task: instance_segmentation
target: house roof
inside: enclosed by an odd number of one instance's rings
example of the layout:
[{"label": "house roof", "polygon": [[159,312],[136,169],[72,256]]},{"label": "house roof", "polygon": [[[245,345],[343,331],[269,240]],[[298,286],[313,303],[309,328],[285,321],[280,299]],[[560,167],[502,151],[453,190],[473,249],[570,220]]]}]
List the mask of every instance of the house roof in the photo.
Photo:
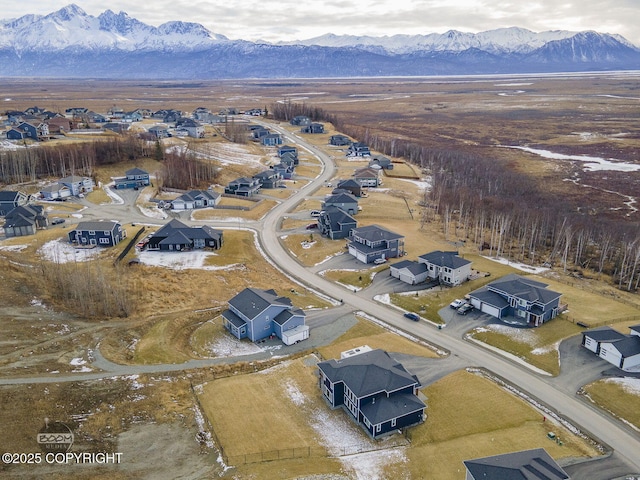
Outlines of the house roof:
[{"label": "house roof", "polygon": [[80,231],[110,231],[114,230],[117,226],[121,226],[119,222],[111,221],[84,221],[78,223],[75,230]]},{"label": "house roof", "polygon": [[390,268],[398,269],[399,270],[406,269],[413,275],[418,275],[427,271],[428,268],[426,264],[409,260],[403,260],[390,266]]},{"label": "house roof", "polygon": [[394,360],[384,350],[376,349],[368,352],[338,360],[333,360],[317,363],[319,367],[332,383],[343,382],[357,397],[362,398],[380,392],[393,392],[414,385],[419,385],[419,382],[415,376],[407,372],[402,365]]},{"label": "house roof", "polygon": [[591,338],[599,342],[612,342],[620,340],[627,337],[625,335],[615,330],[610,327],[602,327],[582,332],[583,336]]},{"label": "house roof", "polygon": [[625,338],[612,342],[612,346],[620,353],[623,358],[631,357],[636,355],[640,355],[640,336],[634,335],[629,336],[625,336]]},{"label": "house roof", "polygon": [[254,318],[271,305],[279,305],[287,307],[292,307],[291,301],[285,297],[279,297],[273,289],[266,290],[262,290],[254,288],[245,288],[228,302],[246,317],[250,319]]},{"label": "house roof", "polygon": [[241,327],[244,325],[246,325],[246,321],[241,318],[232,311],[228,309],[223,311],[222,316],[229,321],[236,327]]},{"label": "house roof", "polygon": [[205,239],[210,238],[218,240],[222,237],[223,231],[215,229],[207,225],[199,227],[191,227],[176,219],[173,219],[153,234],[152,236],[156,238],[162,238],[164,239],[159,241],[159,244],[186,244],[180,237],[173,238],[178,232],[187,239],[189,244],[191,240],[203,238]]},{"label": "house roof", "polygon": [[357,178],[378,178],[378,171],[372,168],[368,167],[364,167],[364,168],[359,169],[354,172],[353,176]]},{"label": "house roof", "polygon": [[149,175],[149,173],[142,169],[137,167],[135,167],[131,169],[126,171],[126,175]]},{"label": "house roof", "polygon": [[469,292],[469,296],[476,298],[483,302],[487,304],[498,308],[503,309],[509,306],[509,302],[502,296],[497,293],[490,290],[485,286],[477,290],[470,293]]},{"label": "house roof", "polygon": [[0,191],[0,202],[12,202],[19,198],[20,195],[25,195],[18,191]]},{"label": "house roof", "polygon": [[334,206],[328,206],[322,215],[322,223],[329,225],[331,232],[342,231],[342,225],[357,225],[357,221],[351,216],[338,207]]},{"label": "house roof", "polygon": [[59,192],[65,189],[68,190],[70,189],[65,185],[59,184],[52,184],[41,189],[40,192],[49,192],[47,193]]},{"label": "house roof", "polygon": [[375,425],[384,423],[394,419],[414,412],[423,410],[426,406],[416,395],[410,394],[398,394],[389,397],[383,396],[376,398],[375,402],[369,403],[361,407],[362,414],[368,419],[371,424]]},{"label": "house roof", "polygon": [[509,275],[498,280],[488,284],[489,289],[500,291],[512,296],[526,300],[532,303],[538,302],[543,304],[547,304],[560,297],[562,294],[545,288],[547,284],[517,275]]},{"label": "house roof", "polygon": [[637,325],[629,327],[632,332],[638,332],[636,333],[640,334],[640,325]]},{"label": "house roof", "polygon": [[458,256],[458,252],[450,251],[434,251],[420,256],[419,258],[423,259],[429,263],[442,267],[446,267],[454,269],[458,269],[471,263],[471,262]]},{"label": "house roof", "polygon": [[377,242],[383,240],[393,240],[397,239],[404,238],[404,236],[397,234],[377,225],[370,225],[368,226],[360,227],[353,230],[353,236],[356,236],[370,242]]},{"label": "house roof", "polygon": [[158,243],[164,245],[188,245],[192,243],[192,240],[185,235],[181,230],[174,232]]},{"label": "house roof", "polygon": [[59,182],[64,183],[71,183],[82,182],[88,179],[88,177],[83,177],[75,175],[71,175],[60,179]]},{"label": "house roof", "polygon": [[306,316],[303,310],[297,308],[295,309],[289,308],[284,310],[273,318],[274,321],[280,325],[284,325],[288,320],[295,316]]},{"label": "house roof", "polygon": [[39,216],[43,217],[44,209],[41,205],[22,205],[14,208],[7,213],[5,217],[8,223],[13,217],[21,216],[29,218],[35,218]]},{"label": "house roof", "polygon": [[355,188],[361,188],[361,185],[353,179],[348,179],[344,180],[340,180],[337,184],[337,187],[340,188],[352,187]]},{"label": "house roof", "polygon": [[465,466],[474,479],[527,480],[565,480],[570,478],[567,474],[543,448],[529,450],[464,461]]},{"label": "house roof", "polygon": [[346,203],[358,203],[358,199],[350,193],[340,193],[336,194],[332,194],[327,196],[324,201],[325,205],[327,204]]}]

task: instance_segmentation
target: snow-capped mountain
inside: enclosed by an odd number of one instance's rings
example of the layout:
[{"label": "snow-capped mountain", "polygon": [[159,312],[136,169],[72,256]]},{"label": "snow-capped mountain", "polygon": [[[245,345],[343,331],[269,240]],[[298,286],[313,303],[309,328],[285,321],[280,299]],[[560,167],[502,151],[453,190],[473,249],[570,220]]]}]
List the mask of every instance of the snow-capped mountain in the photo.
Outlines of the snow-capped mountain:
[{"label": "snow-capped mountain", "polygon": [[0,76],[138,78],[195,78],[292,77],[400,76],[451,75],[621,70],[640,70],[640,50],[621,36],[592,32],[552,31],[537,33],[516,26],[473,34],[452,30],[443,34],[382,36],[338,36],[330,34],[308,40],[274,44],[262,42],[232,41],[208,30],[200,24],[172,21],[154,28],[122,12],[116,14],[109,9],[96,17],[87,14],[77,6],[72,4],[48,15],[27,15],[13,20],[0,20]]},{"label": "snow-capped mountain", "polygon": [[89,15],[76,5],[72,4],[45,16],[39,15],[27,15],[14,20],[0,21],[0,48],[13,50],[19,52],[44,50],[83,49],[113,49],[129,51],[148,50],[196,50],[206,48],[228,40],[222,35],[213,34],[200,24],[180,22],[169,22],[154,28],[128,16],[125,12],[115,13],[108,9],[97,17]]}]

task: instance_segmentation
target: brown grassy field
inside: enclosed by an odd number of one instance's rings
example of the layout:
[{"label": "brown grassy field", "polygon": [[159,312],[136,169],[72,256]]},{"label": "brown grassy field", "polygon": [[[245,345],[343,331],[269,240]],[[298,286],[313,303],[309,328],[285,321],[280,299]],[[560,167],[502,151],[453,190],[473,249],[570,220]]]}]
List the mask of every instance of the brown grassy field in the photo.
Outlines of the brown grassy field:
[{"label": "brown grassy field", "polygon": [[[637,379],[628,379],[631,383],[627,385],[619,379],[613,378],[596,381],[583,387],[581,394],[585,395],[590,401],[626,422],[640,429],[640,396],[638,393],[639,384]],[[632,386],[635,380],[635,387]]]}]

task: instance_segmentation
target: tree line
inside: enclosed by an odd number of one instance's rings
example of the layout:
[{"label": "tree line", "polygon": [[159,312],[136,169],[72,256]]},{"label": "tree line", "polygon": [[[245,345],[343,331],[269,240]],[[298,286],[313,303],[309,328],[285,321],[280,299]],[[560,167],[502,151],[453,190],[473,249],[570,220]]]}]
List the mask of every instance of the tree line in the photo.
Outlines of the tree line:
[{"label": "tree line", "polygon": [[287,121],[298,115],[305,115],[316,121],[331,122],[338,131],[369,145],[371,149],[395,157],[401,157],[424,170],[431,178],[431,188],[426,191],[422,200],[422,223],[438,220],[447,239],[460,242],[470,242],[489,255],[536,265],[547,264],[560,266],[566,271],[577,273],[587,270],[612,277],[619,288],[636,292],[640,286],[640,223],[611,220],[602,216],[590,215],[578,206],[568,203],[566,198],[544,190],[535,180],[511,169],[501,160],[467,152],[438,150],[412,140],[398,139],[385,132],[353,124],[318,107],[289,102],[272,105],[271,113],[275,118]]}]

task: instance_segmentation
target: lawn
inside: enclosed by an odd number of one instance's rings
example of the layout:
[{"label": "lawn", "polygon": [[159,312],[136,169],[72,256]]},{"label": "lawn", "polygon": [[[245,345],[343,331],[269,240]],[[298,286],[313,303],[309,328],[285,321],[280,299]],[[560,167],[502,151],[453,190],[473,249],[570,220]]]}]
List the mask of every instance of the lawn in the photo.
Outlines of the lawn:
[{"label": "lawn", "polygon": [[339,283],[345,285],[354,287],[358,289],[362,289],[368,287],[376,274],[381,274],[389,268],[388,265],[381,265],[373,268],[358,270],[327,270],[321,273],[323,276],[328,279]]},{"label": "lawn", "polygon": [[626,378],[609,378],[597,381],[583,387],[582,393],[591,401],[599,407],[612,413],[613,415],[634,426],[636,430],[640,429],[640,379],[628,377]]},{"label": "lawn", "polygon": [[[268,213],[277,203],[275,200],[263,200],[258,203],[250,202],[252,206],[251,210],[246,210],[207,208],[197,210],[192,213],[193,220],[213,220],[217,218],[239,218],[253,220],[258,220]],[[246,200],[237,200],[241,202],[246,202]]]},{"label": "lawn", "polygon": [[312,231],[308,234],[292,234],[281,237],[281,240],[287,250],[291,252],[302,265],[307,266],[313,266],[323,261],[332,256],[345,252],[345,242],[340,240],[332,240],[319,234],[317,231]]}]

